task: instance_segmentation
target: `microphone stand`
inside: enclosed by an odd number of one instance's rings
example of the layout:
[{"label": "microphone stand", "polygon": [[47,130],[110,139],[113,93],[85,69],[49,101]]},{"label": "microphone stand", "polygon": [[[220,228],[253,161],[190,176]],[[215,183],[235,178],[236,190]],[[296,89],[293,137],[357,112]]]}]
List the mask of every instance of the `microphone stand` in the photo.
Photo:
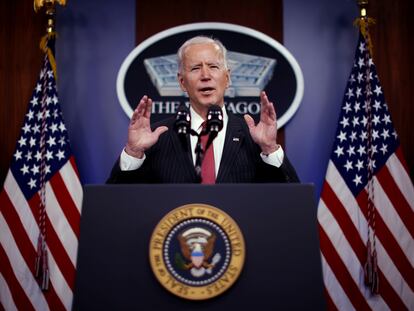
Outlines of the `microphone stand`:
[{"label": "microphone stand", "polygon": [[[196,158],[195,163],[195,169],[198,183],[202,182],[201,173],[202,169],[201,168],[205,152],[210,146],[220,130],[222,129],[223,125],[223,120],[222,111],[220,107],[213,105],[211,105],[208,110],[207,116],[206,125],[199,134],[195,130],[191,129],[190,125],[191,120],[190,115],[188,109],[184,106],[180,106],[178,110],[174,127],[178,135],[182,141],[185,141],[188,134],[192,135],[197,137],[197,141],[195,149],[195,154]],[[205,147],[203,148],[201,141],[201,137],[209,134],[209,136]]]}]

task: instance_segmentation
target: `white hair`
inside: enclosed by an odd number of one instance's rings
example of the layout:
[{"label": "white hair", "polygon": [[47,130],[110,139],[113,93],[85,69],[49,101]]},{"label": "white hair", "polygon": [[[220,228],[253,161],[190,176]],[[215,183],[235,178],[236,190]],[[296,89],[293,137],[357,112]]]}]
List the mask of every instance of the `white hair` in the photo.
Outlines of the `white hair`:
[{"label": "white hair", "polygon": [[189,46],[199,44],[213,44],[217,45],[223,57],[223,60],[225,69],[228,69],[227,56],[227,50],[223,44],[217,39],[205,36],[196,36],[184,42],[178,50],[177,52],[178,62],[178,69],[180,73],[182,69],[182,67],[183,59],[185,51]]}]

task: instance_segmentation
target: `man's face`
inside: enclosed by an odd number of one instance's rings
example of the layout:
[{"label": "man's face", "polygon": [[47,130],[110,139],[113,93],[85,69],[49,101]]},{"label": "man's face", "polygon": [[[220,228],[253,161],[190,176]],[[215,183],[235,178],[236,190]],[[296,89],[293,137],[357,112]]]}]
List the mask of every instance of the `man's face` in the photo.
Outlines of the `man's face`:
[{"label": "man's face", "polygon": [[204,43],[191,45],[186,48],[184,52],[181,71],[178,75],[178,79],[182,90],[188,93],[192,107],[197,113],[203,117],[207,115],[208,106],[212,104],[217,104],[222,107],[224,103],[224,93],[229,84],[229,70],[224,67],[224,60],[219,48],[215,43]]}]

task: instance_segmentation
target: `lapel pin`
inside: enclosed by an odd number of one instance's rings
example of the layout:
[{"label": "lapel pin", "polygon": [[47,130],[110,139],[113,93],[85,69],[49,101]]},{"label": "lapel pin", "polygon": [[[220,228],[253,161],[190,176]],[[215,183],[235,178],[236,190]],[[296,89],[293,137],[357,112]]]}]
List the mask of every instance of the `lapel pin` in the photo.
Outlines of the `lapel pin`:
[{"label": "lapel pin", "polygon": [[235,142],[239,142],[240,139],[237,137],[233,137],[233,141]]}]

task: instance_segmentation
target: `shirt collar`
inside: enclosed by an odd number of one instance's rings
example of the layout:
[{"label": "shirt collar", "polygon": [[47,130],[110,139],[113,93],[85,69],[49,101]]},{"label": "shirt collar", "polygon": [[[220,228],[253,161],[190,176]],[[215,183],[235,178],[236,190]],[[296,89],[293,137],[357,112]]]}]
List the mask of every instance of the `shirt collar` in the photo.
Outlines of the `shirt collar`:
[{"label": "shirt collar", "polygon": [[[201,129],[202,124],[204,121],[204,119],[193,109],[191,105],[190,104],[190,109],[191,125],[191,129],[192,129],[197,132],[199,132]],[[225,127],[227,124],[228,116],[225,107],[222,107],[223,119],[223,126]]]}]

